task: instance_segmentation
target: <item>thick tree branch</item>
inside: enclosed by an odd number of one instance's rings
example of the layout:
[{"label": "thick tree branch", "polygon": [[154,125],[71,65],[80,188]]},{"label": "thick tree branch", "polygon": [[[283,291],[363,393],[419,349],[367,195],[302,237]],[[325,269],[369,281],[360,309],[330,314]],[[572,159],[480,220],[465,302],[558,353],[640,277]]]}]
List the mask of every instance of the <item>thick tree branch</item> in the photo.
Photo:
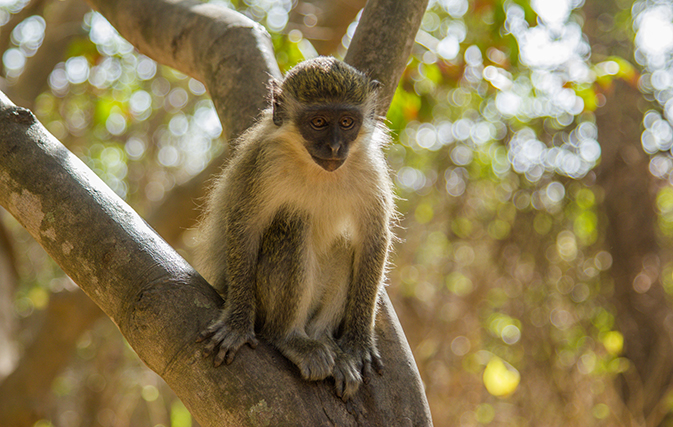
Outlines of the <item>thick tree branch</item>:
[{"label": "thick tree branch", "polygon": [[[51,389],[52,382],[68,363],[81,333],[89,329],[94,322],[103,314],[95,303],[79,289],[51,294],[49,304],[46,309],[45,317],[35,337],[16,367],[14,365],[16,357],[16,350],[11,340],[13,333],[13,313],[12,306],[14,286],[18,276],[13,265],[5,263],[14,259],[3,256],[3,249],[12,249],[2,243],[12,243],[3,239],[5,231],[0,223],[0,426],[30,427],[45,415],[41,404]],[[196,180],[191,180],[183,186],[174,188],[171,193],[174,204],[162,205],[162,209],[155,209],[147,219],[155,230],[171,244],[176,244],[185,228],[186,215],[196,216],[196,204],[190,204],[194,195],[203,191],[202,185],[194,188]],[[212,175],[220,168],[213,164],[203,172]],[[11,372],[5,381],[1,380]],[[181,212],[191,210],[188,214]]]},{"label": "thick tree branch", "polygon": [[337,399],[329,382],[309,383],[302,380],[292,365],[267,344],[255,350],[243,349],[232,365],[214,370],[211,361],[200,356],[200,346],[194,342],[198,332],[215,317],[222,301],[212,288],[99,179],[47,132],[27,110],[14,107],[3,94],[0,104],[0,203],[15,216],[52,257],[113,320],[144,362],[163,377],[203,425],[255,425],[266,420],[289,425],[394,425],[402,420],[409,420],[411,425],[430,425],[430,417],[418,373],[405,340],[387,299],[377,323],[377,334],[387,374],[377,376],[347,405]]},{"label": "thick tree branch", "polygon": [[295,8],[291,11],[286,31],[297,29],[301,31],[304,38],[309,39],[317,52],[322,55],[333,55],[341,44],[344,35],[358,13],[365,5],[366,0],[305,0],[299,2]]},{"label": "thick tree branch", "polygon": [[415,37],[428,4],[428,0],[401,1],[397,0],[370,0],[365,7],[344,60],[358,69],[366,72],[374,78],[380,81],[383,85],[378,107],[378,113],[385,116],[402,74],[405,68],[414,43]]},{"label": "thick tree branch", "polygon": [[232,140],[251,125],[259,112],[266,106],[267,84],[270,77],[281,78],[268,32],[259,24],[232,10],[191,0],[141,0],[89,0],[90,4],[108,19],[119,32],[142,53],[163,64],[174,68],[203,82],[208,89],[222,123],[224,134],[227,139]]}]

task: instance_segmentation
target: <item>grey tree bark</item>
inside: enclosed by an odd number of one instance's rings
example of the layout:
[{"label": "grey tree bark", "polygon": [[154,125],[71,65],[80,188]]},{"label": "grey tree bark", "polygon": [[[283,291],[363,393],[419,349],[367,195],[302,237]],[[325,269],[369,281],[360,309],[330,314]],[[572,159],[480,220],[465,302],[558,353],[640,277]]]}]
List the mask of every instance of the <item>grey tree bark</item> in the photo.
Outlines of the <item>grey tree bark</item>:
[{"label": "grey tree bark", "polygon": [[[347,405],[335,397],[330,382],[310,383],[302,380],[293,366],[270,346],[263,344],[256,350],[244,349],[232,365],[215,369],[200,356],[200,346],[194,342],[197,333],[214,318],[223,301],[187,263],[73,155],[49,134],[26,109],[17,108],[3,95],[0,104],[0,202],[12,213],[71,277],[117,325],[142,360],[168,382],[202,425],[376,425],[431,425],[430,414],[415,363],[389,301],[386,297],[375,325],[387,373],[374,379]],[[95,5],[129,41],[146,54],[206,83],[228,137],[239,135],[253,120],[265,103],[267,76],[280,77],[268,36],[262,28],[234,12],[191,1],[95,1]],[[388,14],[404,14],[405,27],[373,28],[392,48],[349,59],[354,64],[359,57],[364,65],[359,67],[386,83],[388,94],[381,108],[385,111],[408,56],[427,1],[406,2],[403,8],[390,1],[369,2],[358,30],[367,41],[364,19],[369,10],[383,10]],[[400,69],[375,69],[378,64],[402,64]],[[350,48],[358,46],[357,33]]]},{"label": "grey tree bark", "polygon": [[324,55],[334,54],[341,48],[343,36],[358,13],[365,6],[366,0],[306,0],[301,2],[291,11],[286,31],[295,29],[301,31],[304,38],[308,39],[319,54]]}]

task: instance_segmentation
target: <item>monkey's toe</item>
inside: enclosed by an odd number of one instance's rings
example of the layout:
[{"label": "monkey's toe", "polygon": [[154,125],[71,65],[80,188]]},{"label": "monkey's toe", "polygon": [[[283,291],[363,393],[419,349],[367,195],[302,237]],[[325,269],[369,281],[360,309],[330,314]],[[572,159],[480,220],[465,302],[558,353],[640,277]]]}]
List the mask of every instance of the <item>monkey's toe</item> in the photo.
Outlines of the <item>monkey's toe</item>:
[{"label": "monkey's toe", "polygon": [[333,374],[335,381],[336,395],[346,401],[353,397],[363,382],[363,379],[358,368],[352,359],[346,355],[341,355],[337,359],[334,369]]},{"label": "monkey's toe", "polygon": [[347,340],[343,340],[339,345],[341,351],[336,354],[338,354],[334,370],[334,374],[337,395],[345,401],[349,400],[357,391],[362,383],[368,384],[371,379],[374,371],[382,375],[383,365],[380,356],[376,347],[373,343],[368,346],[358,346]]},{"label": "monkey's toe", "polygon": [[373,374],[372,372],[376,372],[379,376],[383,374],[383,364],[380,357],[377,352],[370,352],[370,358],[366,358],[363,360],[364,364],[362,371],[363,380],[365,384],[369,383],[371,379]]}]

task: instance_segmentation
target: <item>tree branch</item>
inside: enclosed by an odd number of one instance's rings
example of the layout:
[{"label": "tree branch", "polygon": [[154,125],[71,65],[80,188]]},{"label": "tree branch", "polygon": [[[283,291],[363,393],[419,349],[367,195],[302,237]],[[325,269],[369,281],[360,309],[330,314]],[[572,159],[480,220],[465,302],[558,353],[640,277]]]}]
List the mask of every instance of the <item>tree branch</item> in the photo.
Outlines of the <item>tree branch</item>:
[{"label": "tree branch", "polygon": [[269,34],[263,27],[241,14],[228,9],[191,0],[141,0],[89,0],[90,4],[108,19],[119,32],[142,53],[161,63],[172,67],[203,82],[208,89],[222,124],[225,137],[231,141],[251,125],[259,112],[266,107],[267,83],[270,77],[280,79],[281,75],[273,54],[273,49]]},{"label": "tree branch", "polygon": [[414,43],[415,37],[428,4],[428,0],[370,0],[365,7],[344,60],[351,65],[383,83],[378,109],[379,114],[385,115],[388,109],[402,74],[405,68]]},{"label": "tree branch", "polygon": [[344,35],[357,14],[365,6],[366,0],[305,0],[300,2],[291,11],[288,24],[285,31],[296,29],[300,30],[305,38],[309,40],[320,55],[330,55],[335,53],[340,46]]},{"label": "tree branch", "polygon": [[375,377],[347,406],[336,397],[330,382],[307,382],[301,379],[294,366],[269,345],[263,344],[257,350],[243,349],[231,366],[214,369],[211,361],[200,356],[200,345],[195,343],[196,334],[216,317],[222,301],[212,288],[134,212],[78,159],[50,135],[28,110],[16,107],[2,94],[0,104],[0,203],[15,216],[61,267],[113,320],[144,362],[163,377],[203,425],[252,425],[265,420],[291,425],[354,425],[364,420],[369,425],[392,425],[407,418],[415,425],[430,425],[430,417],[418,373],[401,330],[387,300],[378,319],[376,330],[387,374]]}]

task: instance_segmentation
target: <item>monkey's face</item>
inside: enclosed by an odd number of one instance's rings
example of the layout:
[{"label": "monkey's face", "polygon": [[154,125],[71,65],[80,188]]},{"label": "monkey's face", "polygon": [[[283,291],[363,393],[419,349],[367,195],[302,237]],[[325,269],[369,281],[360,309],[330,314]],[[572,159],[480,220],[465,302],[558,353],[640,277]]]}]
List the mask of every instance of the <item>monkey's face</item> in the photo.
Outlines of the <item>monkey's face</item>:
[{"label": "monkey's face", "polygon": [[305,145],[314,162],[327,171],[332,172],[342,166],[346,159],[351,145],[356,139],[362,125],[363,116],[359,109],[346,106],[317,106],[304,109],[299,115],[297,124],[301,134],[305,141]]}]

